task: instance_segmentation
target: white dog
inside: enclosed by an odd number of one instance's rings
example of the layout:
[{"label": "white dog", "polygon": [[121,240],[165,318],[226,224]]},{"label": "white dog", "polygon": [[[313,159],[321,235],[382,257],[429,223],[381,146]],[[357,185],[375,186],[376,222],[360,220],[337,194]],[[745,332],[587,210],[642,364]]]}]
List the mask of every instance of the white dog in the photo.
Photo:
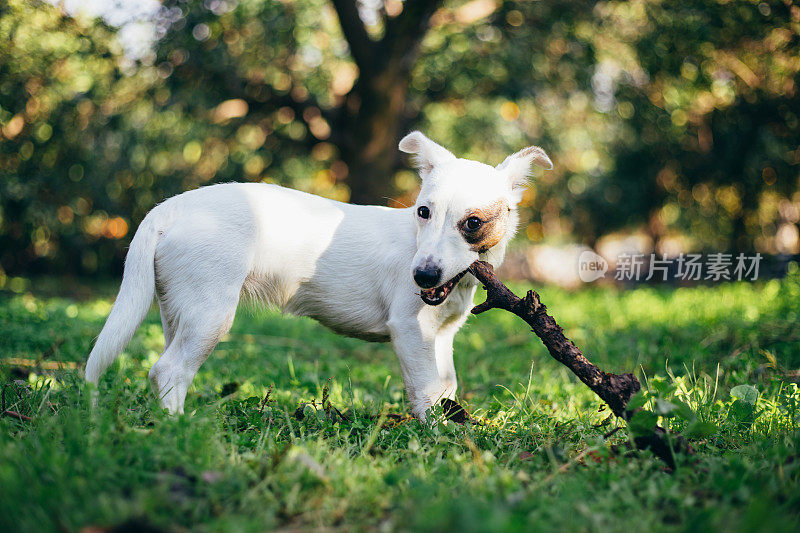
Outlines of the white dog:
[{"label": "white dog", "polygon": [[513,154],[497,167],[459,158],[417,131],[401,139],[399,150],[413,155],[423,183],[415,206],[403,209],[345,204],[273,185],[230,183],[205,187],[175,196],[154,208],[141,223],[129,247],[119,294],[86,364],[86,379],[94,384],[127,344],[145,316],[156,293],[166,342],[165,350],[148,374],[155,392],[170,413],[183,413],[186,393],[199,368],[231,326],[242,293],[292,314],[312,317],[338,333],[373,341],[391,341],[398,356],[411,410],[421,420],[438,400],[455,397],[457,382],[452,353],[454,336],[471,310],[477,280],[465,271],[477,258],[499,265],[518,223],[517,211],[532,163],[552,169],[552,162],[540,147],[530,147]]}]

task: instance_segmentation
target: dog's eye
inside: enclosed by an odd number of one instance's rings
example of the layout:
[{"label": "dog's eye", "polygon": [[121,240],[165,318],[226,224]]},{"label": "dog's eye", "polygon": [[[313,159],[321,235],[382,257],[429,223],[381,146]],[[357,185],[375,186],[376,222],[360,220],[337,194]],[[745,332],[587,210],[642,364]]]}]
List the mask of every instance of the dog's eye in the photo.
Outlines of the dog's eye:
[{"label": "dog's eye", "polygon": [[430,216],[430,209],[426,206],[420,206],[417,211],[418,216],[423,219],[428,219]]},{"label": "dog's eye", "polygon": [[466,230],[471,231],[475,231],[479,229],[483,225],[483,221],[477,217],[473,216],[468,218],[465,223]]}]

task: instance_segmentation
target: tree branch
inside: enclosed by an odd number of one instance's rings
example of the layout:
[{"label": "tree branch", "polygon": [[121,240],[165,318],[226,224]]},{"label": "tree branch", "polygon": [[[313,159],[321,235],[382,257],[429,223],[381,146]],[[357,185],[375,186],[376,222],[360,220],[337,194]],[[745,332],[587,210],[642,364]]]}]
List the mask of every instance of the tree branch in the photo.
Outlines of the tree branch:
[{"label": "tree branch", "polygon": [[603,372],[586,358],[575,344],[564,336],[563,330],[547,312],[547,308],[541,302],[538,294],[531,290],[522,300],[497,279],[490,264],[479,260],[470,267],[470,272],[487,287],[487,300],[473,309],[472,314],[479,314],[493,308],[505,309],[520,317],[532,327],[534,333],[541,339],[553,358],[565,365],[602,399],[612,410],[616,416],[626,419],[625,406],[631,397],[640,390],[641,386],[637,378],[631,373],[619,375]]},{"label": "tree branch", "polygon": [[368,34],[360,17],[355,0],[331,0],[337,14],[343,34],[348,43],[351,55],[359,69],[363,72],[372,70],[373,66],[374,52],[374,47],[376,43]]},{"label": "tree branch", "polygon": [[[634,413],[627,409],[628,400],[641,389],[641,384],[633,374],[629,373],[619,375],[602,371],[585,357],[577,346],[565,336],[563,330],[547,312],[546,306],[541,303],[539,295],[531,289],[523,299],[518,297],[503,284],[495,275],[491,264],[481,261],[475,261],[468,270],[485,286],[487,293],[486,301],[472,309],[472,313],[476,315],[495,308],[506,310],[522,318],[542,341],[552,357],[569,368],[573,373],[608,405],[616,416],[627,421]],[[691,448],[680,437],[671,439],[669,433],[659,426],[655,426],[651,434],[635,437],[634,442],[636,447],[642,449],[649,448],[655,454],[664,460],[670,468],[675,469],[674,447],[691,453]]]}]

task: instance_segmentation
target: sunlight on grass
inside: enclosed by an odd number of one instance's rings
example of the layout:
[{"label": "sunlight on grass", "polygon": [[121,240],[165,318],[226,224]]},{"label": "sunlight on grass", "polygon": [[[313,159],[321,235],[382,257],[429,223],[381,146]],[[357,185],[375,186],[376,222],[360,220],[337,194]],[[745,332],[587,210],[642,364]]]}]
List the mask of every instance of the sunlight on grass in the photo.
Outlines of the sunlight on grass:
[{"label": "sunlight on grass", "polygon": [[573,529],[626,529],[618,517],[635,515],[642,527],[660,529],[712,528],[745,529],[768,520],[774,530],[792,530],[800,507],[800,464],[797,460],[800,415],[798,321],[799,278],[796,273],[782,281],[672,289],[644,288],[622,292],[601,287],[573,293],[550,287],[541,290],[542,300],[583,351],[604,369],[638,372],[648,391],[641,400],[657,422],[689,438],[697,455],[682,458],[674,475],[649,453],[625,451],[636,427],[625,429],[589,390],[549,356],[536,337],[515,316],[497,311],[471,319],[455,341],[461,400],[484,424],[460,426],[437,419],[429,426],[401,417],[380,419],[382,414],[407,414],[398,363],[389,345],[367,343],[337,336],[308,319],[289,318],[270,311],[240,310],[233,328],[200,371],[187,400],[187,417],[168,417],[150,395],[147,373],[164,345],[158,314],[151,312],[127,349],[101,382],[95,407],[73,364],[84,361],[111,305],[108,299],[81,301],[24,294],[0,293],[0,322],[5,340],[0,346],[4,381],[4,408],[32,419],[0,417],[0,528],[75,529],[90,525],[141,524],[169,528],[264,530],[272,527],[315,528],[334,524],[360,529],[458,530]]}]

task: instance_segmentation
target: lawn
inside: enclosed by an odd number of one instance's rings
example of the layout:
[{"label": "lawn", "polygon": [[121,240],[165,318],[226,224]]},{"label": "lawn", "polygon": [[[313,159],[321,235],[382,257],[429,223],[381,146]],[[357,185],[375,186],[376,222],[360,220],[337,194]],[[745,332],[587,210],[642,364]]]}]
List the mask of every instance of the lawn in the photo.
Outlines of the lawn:
[{"label": "lawn", "polygon": [[455,341],[461,400],[484,424],[429,423],[380,416],[407,413],[398,365],[390,346],[343,338],[306,319],[289,318],[270,311],[241,308],[231,332],[203,366],[187,399],[187,415],[173,418],[160,410],[150,394],[147,373],[163,344],[158,314],[152,311],[130,345],[94,392],[80,382],[79,371],[107,314],[113,294],[106,288],[75,292],[54,281],[9,280],[0,296],[0,378],[5,409],[31,418],[0,417],[0,531],[76,531],[91,525],[102,530],[219,530],[312,529],[441,531],[556,530],[646,531],[707,529],[797,531],[800,521],[800,394],[796,385],[800,365],[800,275],[795,267],[788,278],[755,284],[723,284],[712,287],[562,290],[542,287],[540,296],[570,337],[604,370],[635,371],[650,390],[645,399],[664,425],[689,436],[696,455],[680,457],[674,473],[648,452],[628,452],[629,430],[625,427],[605,438],[618,424],[590,391],[554,360],[520,319],[498,310],[471,319]]}]

